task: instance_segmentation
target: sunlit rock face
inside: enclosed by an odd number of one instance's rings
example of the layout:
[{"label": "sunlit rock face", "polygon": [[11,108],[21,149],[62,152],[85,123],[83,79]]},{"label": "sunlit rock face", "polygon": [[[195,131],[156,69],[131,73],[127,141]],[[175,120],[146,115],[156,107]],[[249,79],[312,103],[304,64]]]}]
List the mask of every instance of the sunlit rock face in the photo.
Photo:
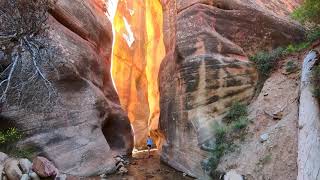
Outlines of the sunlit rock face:
[{"label": "sunlit rock face", "polygon": [[133,128],[136,148],[146,148],[145,143],[147,135],[150,133],[153,138],[160,144],[162,134],[158,132],[159,106],[158,75],[160,64],[165,54],[162,34],[162,8],[160,2],[156,0],[137,0],[133,1],[125,0],[120,0],[117,8],[117,12],[114,19],[115,39],[113,53],[112,74],[115,85],[120,98],[121,105],[128,114],[130,120]]},{"label": "sunlit rock face", "polygon": [[[54,70],[40,66],[46,78],[51,82],[55,96],[49,100],[45,99],[38,104],[36,102],[39,98],[47,96],[48,90],[45,85],[29,84],[25,86],[25,96],[20,102],[15,100],[17,94],[9,95],[7,103],[2,107],[0,128],[16,126],[26,136],[19,145],[33,147],[37,152],[51,160],[61,172],[78,176],[90,176],[115,171],[114,154],[122,154],[131,153],[133,146],[133,138],[129,121],[127,115],[121,108],[119,100],[112,83],[110,70],[112,45],[112,26],[106,15],[105,1],[101,0],[84,1],[80,0],[58,0],[51,10],[47,23],[48,27],[47,31],[37,35],[37,39],[43,43],[41,52],[46,51],[52,52],[51,63]],[[29,55],[25,51],[20,56],[27,59]]]},{"label": "sunlit rock face", "polygon": [[252,63],[248,61],[248,54],[253,54],[259,49],[269,49],[300,40],[304,37],[304,31],[300,26],[269,10],[266,6],[288,1],[275,1],[270,2],[243,0],[219,0],[215,1],[203,0],[162,0],[164,12],[164,41],[166,49],[166,56],[162,62],[159,74],[160,90],[160,128],[166,138],[166,142],[162,148],[162,160],[174,167],[196,177],[206,176],[203,169],[206,164],[204,160],[209,156],[210,149],[214,146],[213,128],[214,122],[220,121],[223,115],[234,101],[249,102],[253,95],[257,79],[257,74]]}]

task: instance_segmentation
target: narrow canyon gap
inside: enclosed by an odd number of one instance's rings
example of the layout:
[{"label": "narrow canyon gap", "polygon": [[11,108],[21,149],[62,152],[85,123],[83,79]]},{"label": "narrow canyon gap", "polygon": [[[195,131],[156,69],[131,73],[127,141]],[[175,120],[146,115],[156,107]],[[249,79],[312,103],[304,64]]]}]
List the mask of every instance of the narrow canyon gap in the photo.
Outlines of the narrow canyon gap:
[{"label": "narrow canyon gap", "polygon": [[162,25],[163,21],[162,8],[160,1],[150,0],[139,0],[135,1],[121,0],[118,3],[115,15],[113,20],[114,34],[113,57],[111,69],[113,80],[119,96],[122,108],[127,112],[133,129],[135,146],[138,149],[144,148],[147,136],[151,135],[158,147],[160,147],[162,136],[158,129],[160,109],[159,108],[159,96],[158,75],[161,62],[165,55],[165,49],[163,41]]}]

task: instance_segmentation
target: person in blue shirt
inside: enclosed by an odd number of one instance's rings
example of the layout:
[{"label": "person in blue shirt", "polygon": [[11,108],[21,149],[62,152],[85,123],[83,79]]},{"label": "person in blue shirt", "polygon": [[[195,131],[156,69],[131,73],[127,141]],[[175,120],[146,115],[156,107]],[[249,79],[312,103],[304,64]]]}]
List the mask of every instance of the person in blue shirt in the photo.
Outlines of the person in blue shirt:
[{"label": "person in blue shirt", "polygon": [[148,153],[148,158],[150,158],[150,151],[153,144],[153,142],[150,136],[148,135],[147,141]]}]

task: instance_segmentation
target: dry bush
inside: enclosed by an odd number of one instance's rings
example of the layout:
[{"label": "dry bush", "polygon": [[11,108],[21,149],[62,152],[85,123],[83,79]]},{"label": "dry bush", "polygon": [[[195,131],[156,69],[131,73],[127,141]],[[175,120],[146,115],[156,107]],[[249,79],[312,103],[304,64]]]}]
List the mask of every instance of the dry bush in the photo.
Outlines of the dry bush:
[{"label": "dry bush", "polygon": [[0,100],[1,106],[9,105],[12,106],[21,106],[35,110],[44,110],[40,107],[46,107],[48,103],[53,103],[56,95],[56,92],[48,76],[49,72],[54,72],[55,70],[52,60],[56,50],[48,44],[47,38],[45,34],[46,28],[46,22],[48,18],[48,10],[51,3],[49,0],[0,0],[0,66]]}]

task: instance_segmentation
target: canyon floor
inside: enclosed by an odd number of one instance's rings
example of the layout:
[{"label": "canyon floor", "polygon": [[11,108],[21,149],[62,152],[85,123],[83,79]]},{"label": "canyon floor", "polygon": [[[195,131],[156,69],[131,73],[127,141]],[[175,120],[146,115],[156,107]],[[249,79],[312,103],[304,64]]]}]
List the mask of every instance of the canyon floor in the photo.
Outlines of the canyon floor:
[{"label": "canyon floor", "polygon": [[132,157],[129,160],[129,165],[125,167],[128,169],[128,174],[124,175],[117,174],[113,175],[107,177],[108,180],[121,180],[119,179],[126,180],[137,180],[135,179],[144,180],[167,180],[174,179],[185,180],[189,180],[194,179],[186,176],[183,176],[183,173],[176,170],[168,166],[160,161],[160,157],[157,150],[152,150],[151,152],[151,156],[152,157],[148,158],[148,152],[146,151],[140,151],[133,153]]}]

